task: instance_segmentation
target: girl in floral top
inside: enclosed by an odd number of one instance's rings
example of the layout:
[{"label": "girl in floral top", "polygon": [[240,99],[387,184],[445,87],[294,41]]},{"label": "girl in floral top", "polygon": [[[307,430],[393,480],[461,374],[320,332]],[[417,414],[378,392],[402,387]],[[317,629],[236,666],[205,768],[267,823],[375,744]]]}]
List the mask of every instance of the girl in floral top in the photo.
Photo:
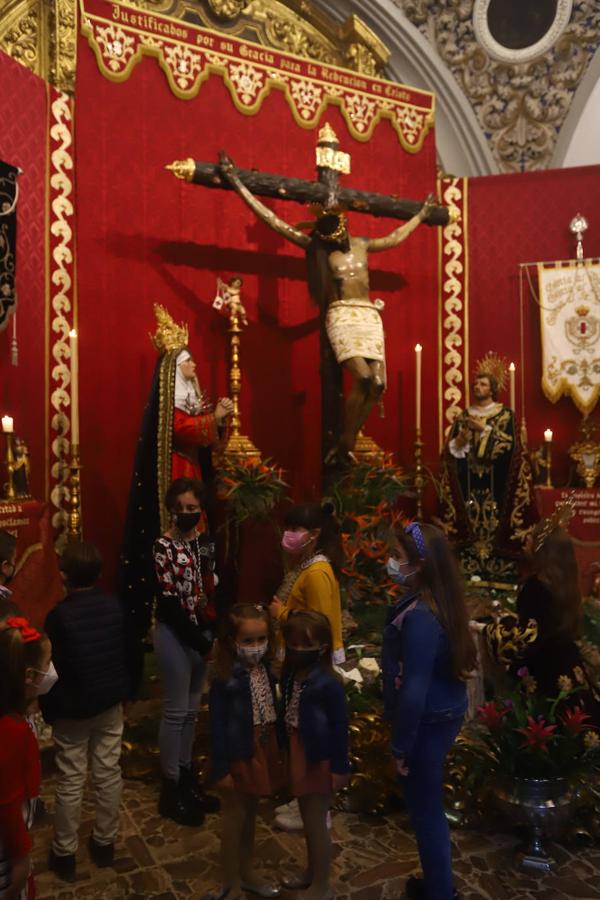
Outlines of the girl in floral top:
[{"label": "girl in floral top", "polygon": [[222,839],[223,889],[221,896],[235,900],[243,890],[268,898],[277,897],[280,892],[277,887],[261,881],[253,872],[254,831],[259,796],[269,796],[283,786],[284,771],[279,748],[274,680],[269,667],[273,646],[273,632],[269,613],[264,607],[247,604],[240,604],[233,607],[225,620],[223,632],[219,639],[214,680],[211,686],[209,702],[212,769],[224,796]]},{"label": "girl in floral top", "polygon": [[216,811],[219,805],[217,799],[205,794],[192,769],[192,752],[197,714],[202,692],[206,658],[212,648],[216,615],[214,603],[214,547],[206,531],[205,517],[202,509],[203,485],[194,479],[180,478],[173,481],[166,494],[165,505],[172,519],[172,527],[154,543],[153,553],[157,583],[156,625],[154,640],[163,691],[163,710],[159,733],[160,760],[163,780],[158,813],[185,825],[201,825],[205,812]]}]

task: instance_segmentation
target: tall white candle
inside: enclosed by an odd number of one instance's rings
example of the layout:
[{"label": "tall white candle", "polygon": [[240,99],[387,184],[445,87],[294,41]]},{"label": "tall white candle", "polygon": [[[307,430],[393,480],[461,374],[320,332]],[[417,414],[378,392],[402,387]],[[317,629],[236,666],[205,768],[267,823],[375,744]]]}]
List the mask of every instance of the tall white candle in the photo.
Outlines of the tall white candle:
[{"label": "tall white candle", "polygon": [[78,391],[78,335],[76,329],[71,329],[70,334],[71,375],[71,426],[72,444],[79,445],[79,414]]},{"label": "tall white candle", "polygon": [[14,429],[14,422],[12,417],[6,415],[1,418],[2,426],[2,431],[5,433],[13,433]]},{"label": "tall white candle", "polygon": [[544,432],[544,438],[547,443],[551,443],[553,438],[553,431],[550,429],[546,429]]},{"label": "tall white candle", "polygon": [[510,406],[511,410],[515,411],[516,398],[515,391],[515,372],[516,368],[514,363],[512,361],[509,366],[509,386]]},{"label": "tall white candle", "polygon": [[416,394],[416,405],[415,409],[416,421],[416,427],[417,431],[421,431],[421,376],[422,354],[422,346],[418,343],[415,347],[416,379],[416,384],[415,388]]}]

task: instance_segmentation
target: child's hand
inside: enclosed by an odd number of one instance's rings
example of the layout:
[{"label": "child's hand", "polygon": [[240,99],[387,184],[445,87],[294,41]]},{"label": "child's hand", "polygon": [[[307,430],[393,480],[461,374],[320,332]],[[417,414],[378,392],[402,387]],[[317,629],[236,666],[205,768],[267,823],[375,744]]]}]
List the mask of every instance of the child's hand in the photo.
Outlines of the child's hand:
[{"label": "child's hand", "polygon": [[409,769],[407,764],[404,759],[396,759],[395,761],[396,769],[397,773],[402,776],[406,777],[409,773]]},{"label": "child's hand", "polygon": [[216,783],[216,788],[220,790],[230,791],[234,791],[234,783],[231,774],[228,774],[225,776]]},{"label": "child's hand", "polygon": [[334,793],[343,789],[348,786],[350,779],[350,774],[342,774],[332,773],[332,787]]},{"label": "child's hand", "polygon": [[11,873],[11,882],[5,893],[6,900],[18,900],[27,883],[31,869],[31,857],[28,855],[12,862]]},{"label": "child's hand", "polygon": [[283,602],[276,596],[274,596],[269,606],[269,612],[273,618],[278,618],[279,614],[284,606]]}]

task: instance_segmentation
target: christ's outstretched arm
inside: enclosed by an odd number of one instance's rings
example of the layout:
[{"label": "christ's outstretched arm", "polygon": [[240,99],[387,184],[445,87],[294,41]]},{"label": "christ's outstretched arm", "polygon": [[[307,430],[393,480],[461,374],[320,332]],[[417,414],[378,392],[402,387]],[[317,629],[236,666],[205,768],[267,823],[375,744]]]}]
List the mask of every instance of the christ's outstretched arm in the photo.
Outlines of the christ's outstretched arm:
[{"label": "christ's outstretched arm", "polygon": [[394,247],[406,239],[422,222],[426,220],[431,210],[436,207],[436,199],[432,193],[426,199],[420,211],[407,222],[384,237],[378,238],[371,238],[367,240],[367,252],[375,252],[385,250]]},{"label": "christ's outstretched arm", "polygon": [[221,151],[219,155],[220,161],[220,170],[223,175],[255,214],[270,227],[288,240],[306,249],[310,243],[310,236],[288,224],[277,216],[248,190],[237,175],[232,162],[228,156]]}]

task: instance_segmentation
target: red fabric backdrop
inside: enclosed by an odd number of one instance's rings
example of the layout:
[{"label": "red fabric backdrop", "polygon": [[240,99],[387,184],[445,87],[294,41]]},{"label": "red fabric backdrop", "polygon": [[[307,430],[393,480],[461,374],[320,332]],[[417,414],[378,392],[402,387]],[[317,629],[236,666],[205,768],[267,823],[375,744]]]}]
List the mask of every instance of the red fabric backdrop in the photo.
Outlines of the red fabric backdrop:
[{"label": "red fabric backdrop", "polygon": [[[514,361],[521,371],[519,328],[519,263],[573,258],[576,244],[568,229],[571,219],[580,211],[590,222],[584,245],[586,257],[600,256],[600,230],[596,225],[600,203],[600,166],[470,179],[469,184],[469,244],[470,286],[469,349],[472,365],[490,349]],[[575,442],[581,416],[570,399],[562,398],[554,405],[547,400],[541,389],[541,357],[539,311],[524,278],[525,409],[530,447],[537,448],[543,441],[543,431],[549,427],[554,432],[553,473],[555,486],[564,485],[571,465],[567,453],[568,447]],[[517,414],[522,417],[520,383],[521,372],[517,373]],[[531,276],[537,291],[537,278],[534,270]]]},{"label": "red fabric backdrop", "polygon": [[[47,87],[44,81],[0,51],[0,158],[23,169],[19,184],[17,251],[17,334],[19,346],[19,364],[17,369],[10,364],[10,346],[13,324],[11,319],[7,330],[0,334],[0,415],[9,414],[15,419],[15,431],[29,444],[32,472],[32,494],[41,499],[45,493],[46,440],[45,432],[45,205],[47,126]],[[5,451],[2,440],[0,453],[3,460]],[[6,474],[3,468],[0,481],[5,482]]]},{"label": "red fabric backdrop", "polygon": [[[226,149],[240,166],[313,179],[316,131],[299,128],[280,93],[273,90],[255,117],[238,113],[220,77],[211,76],[193,101],[181,101],[172,94],[156,61],[146,57],[123,84],[109,82],[100,73],[88,44],[80,41],[76,97],[76,146],[81,414],[85,534],[100,543],[112,568],[117,556],[137,434],[156,356],[147,336],[154,327],[153,302],[164,303],[176,319],[188,322],[200,380],[214,398],[226,393],[227,322],[211,308],[217,275],[242,274],[250,324],[243,336],[243,427],[263,452],[285,467],[296,497],[315,497],[320,489],[320,402],[317,310],[308,296],[303,253],[259,223],[236,196],[176,182],[163,165],[188,156],[215,161],[220,148]],[[425,393],[436,397],[436,235],[424,226],[398,249],[372,257],[372,293],[385,300],[389,384],[385,421],[373,417],[367,429],[383,447],[406,455],[411,445],[414,404],[411,370],[417,340],[425,346]],[[387,120],[378,124],[368,144],[352,139],[336,108],[329,108],[321,119],[331,122],[345,151],[351,152],[353,174],[344,182],[360,188],[422,199],[435,184],[435,152],[433,132],[416,156],[404,151]],[[353,215],[350,228],[366,235],[386,233],[399,223]],[[306,210],[295,204],[278,203],[278,212],[293,223],[306,218]],[[426,440],[434,446],[436,422],[434,414],[426,422]]]}]

